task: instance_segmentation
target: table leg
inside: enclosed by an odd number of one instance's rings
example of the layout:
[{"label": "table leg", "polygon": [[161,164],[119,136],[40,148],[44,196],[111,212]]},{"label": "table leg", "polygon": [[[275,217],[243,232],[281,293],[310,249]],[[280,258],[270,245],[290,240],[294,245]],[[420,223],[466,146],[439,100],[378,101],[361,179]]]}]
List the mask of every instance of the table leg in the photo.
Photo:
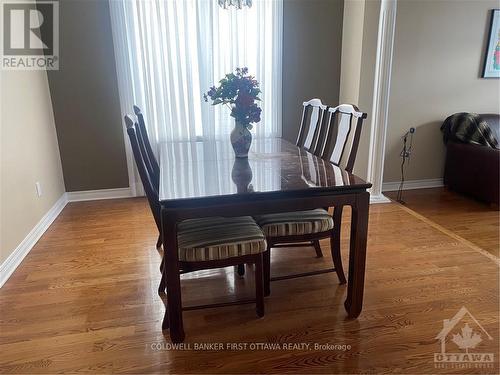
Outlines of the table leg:
[{"label": "table leg", "polygon": [[342,204],[334,207],[334,212],[333,216],[334,226],[332,233],[330,237],[331,253],[334,266],[340,284],[346,284],[346,280],[343,268],[341,254],[341,236],[342,216],[343,208]]},{"label": "table leg", "polygon": [[350,318],[357,318],[361,312],[363,300],[364,283],[367,239],[369,204],[369,192],[364,192],[356,194],[356,201],[352,208],[349,261],[348,288],[346,301],[344,305]]},{"label": "table leg", "polygon": [[263,255],[263,262],[264,284],[264,296],[269,296],[270,294],[270,273],[271,251],[271,246],[268,245],[267,249],[266,250]]},{"label": "table leg", "polygon": [[180,276],[178,260],[177,243],[177,223],[175,219],[162,213],[162,221],[164,258],[163,277],[165,278],[167,291],[167,306],[164,321],[168,320],[171,340],[175,343],[183,342],[185,336],[183,326],[181,293]]},{"label": "table leg", "polygon": [[166,279],[166,274],[164,262],[165,260],[164,254],[163,257],[161,261],[160,268],[161,273],[161,277],[158,289],[158,294],[160,295],[164,293],[165,291],[166,283],[165,285]]}]

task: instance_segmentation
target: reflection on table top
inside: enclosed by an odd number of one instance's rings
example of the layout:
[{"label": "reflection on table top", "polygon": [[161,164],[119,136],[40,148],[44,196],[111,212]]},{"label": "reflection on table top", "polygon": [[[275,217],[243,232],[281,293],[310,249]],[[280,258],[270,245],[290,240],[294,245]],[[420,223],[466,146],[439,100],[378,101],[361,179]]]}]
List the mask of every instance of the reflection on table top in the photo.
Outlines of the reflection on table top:
[{"label": "reflection on table top", "polygon": [[248,159],[235,158],[230,141],[172,142],[160,143],[160,179],[159,196],[161,201],[234,195],[235,194],[257,194],[261,193],[303,191],[310,189],[335,190],[350,189],[365,189],[371,186],[360,178],[280,138],[268,138],[264,139],[255,139],[252,144]]}]

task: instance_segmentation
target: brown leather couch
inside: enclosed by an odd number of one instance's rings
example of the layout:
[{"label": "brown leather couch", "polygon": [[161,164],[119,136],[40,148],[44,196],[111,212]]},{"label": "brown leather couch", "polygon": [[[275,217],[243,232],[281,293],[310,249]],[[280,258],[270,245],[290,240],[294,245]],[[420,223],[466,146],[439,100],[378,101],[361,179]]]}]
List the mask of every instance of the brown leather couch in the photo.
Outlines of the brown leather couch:
[{"label": "brown leather couch", "polygon": [[[499,192],[500,150],[484,146],[460,143],[449,141],[446,146],[447,147],[444,178],[444,184],[451,190],[471,196],[485,202],[499,205]],[[492,131],[500,142],[500,114],[481,114],[480,116],[489,124]]]}]

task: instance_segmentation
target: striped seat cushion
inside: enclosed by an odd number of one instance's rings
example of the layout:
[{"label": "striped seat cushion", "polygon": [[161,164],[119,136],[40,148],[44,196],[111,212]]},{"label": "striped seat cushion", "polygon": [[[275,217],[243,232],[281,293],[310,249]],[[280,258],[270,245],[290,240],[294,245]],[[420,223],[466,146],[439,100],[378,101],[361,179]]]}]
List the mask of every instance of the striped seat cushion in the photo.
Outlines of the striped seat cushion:
[{"label": "striped seat cushion", "polygon": [[316,209],[314,210],[300,211],[262,215],[255,217],[255,219],[262,229],[267,237],[277,237],[293,235],[300,235],[324,232],[333,228],[333,220],[329,213],[323,209]]},{"label": "striped seat cushion", "polygon": [[265,236],[261,229],[249,215],[244,217],[234,217],[230,218],[216,217],[193,219],[182,221],[178,227],[178,238],[179,260],[187,262],[217,260],[260,253],[265,251],[267,245],[265,240]]}]

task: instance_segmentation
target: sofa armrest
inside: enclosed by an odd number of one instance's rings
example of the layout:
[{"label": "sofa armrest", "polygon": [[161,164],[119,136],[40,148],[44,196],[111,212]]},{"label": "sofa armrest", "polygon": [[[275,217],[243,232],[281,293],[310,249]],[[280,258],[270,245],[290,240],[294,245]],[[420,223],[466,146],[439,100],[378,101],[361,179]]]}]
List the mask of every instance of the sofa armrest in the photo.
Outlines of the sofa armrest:
[{"label": "sofa armrest", "polygon": [[446,160],[444,178],[444,182],[449,188],[458,192],[464,193],[486,202],[499,204],[500,150],[478,145],[449,142],[447,146]]}]

